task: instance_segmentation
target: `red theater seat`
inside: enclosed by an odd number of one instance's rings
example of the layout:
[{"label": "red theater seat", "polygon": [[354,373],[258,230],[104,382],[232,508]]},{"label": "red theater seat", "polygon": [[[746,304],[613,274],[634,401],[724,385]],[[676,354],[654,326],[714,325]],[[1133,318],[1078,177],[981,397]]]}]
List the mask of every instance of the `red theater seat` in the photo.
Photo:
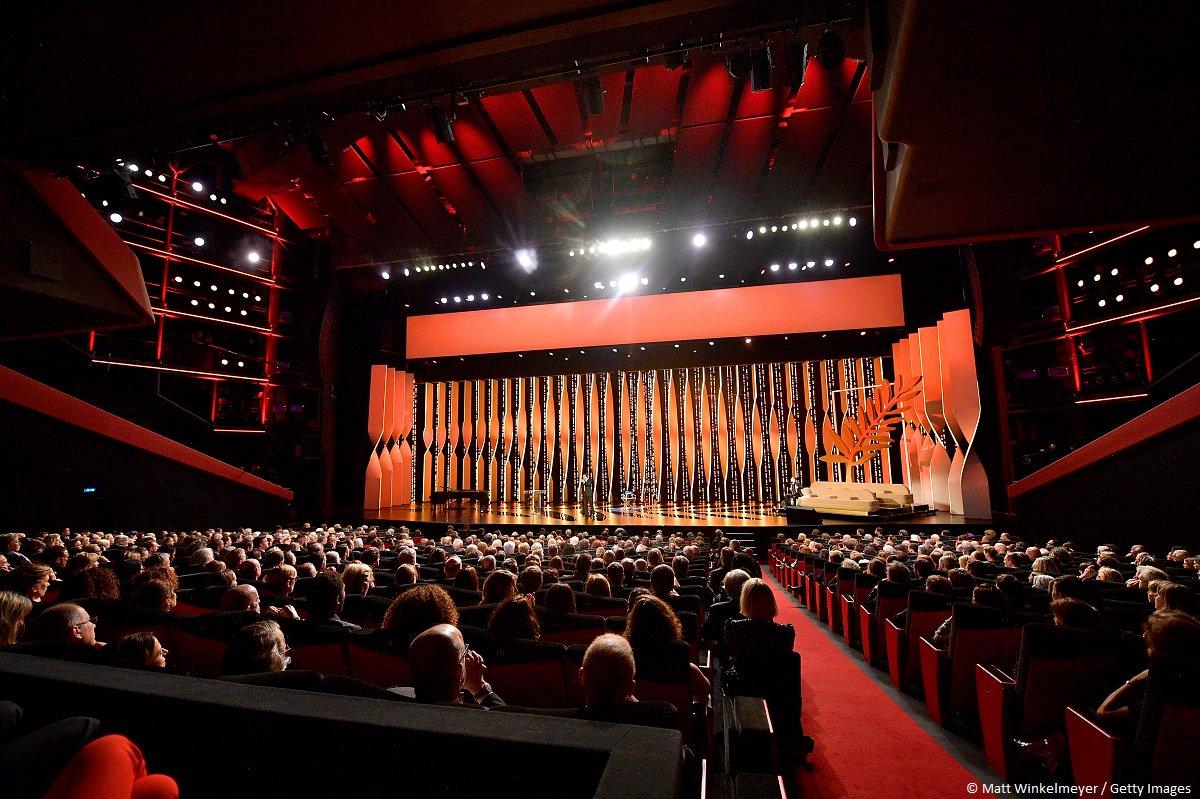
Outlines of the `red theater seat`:
[{"label": "red theater seat", "polygon": [[893,686],[918,693],[921,688],[920,638],[931,637],[939,625],[951,615],[952,598],[944,595],[922,591],[910,591],[908,601],[908,615],[903,628],[899,627],[892,618],[885,619],[884,626],[889,675]]}]

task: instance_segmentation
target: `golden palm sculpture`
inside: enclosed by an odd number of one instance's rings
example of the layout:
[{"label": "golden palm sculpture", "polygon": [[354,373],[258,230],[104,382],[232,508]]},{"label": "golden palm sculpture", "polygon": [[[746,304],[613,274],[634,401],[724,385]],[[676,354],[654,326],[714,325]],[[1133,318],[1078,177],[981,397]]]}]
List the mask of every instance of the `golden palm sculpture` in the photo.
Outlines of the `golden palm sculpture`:
[{"label": "golden palm sculpture", "polygon": [[840,434],[834,428],[827,418],[824,427],[826,440],[837,450],[831,454],[820,456],[820,460],[830,463],[840,463],[852,467],[863,465],[891,447],[893,427],[903,419],[919,425],[915,401],[921,391],[921,376],[906,386],[902,381],[894,392],[889,381],[881,380],[873,396],[864,400],[861,405],[861,421],[847,414],[843,419]]}]

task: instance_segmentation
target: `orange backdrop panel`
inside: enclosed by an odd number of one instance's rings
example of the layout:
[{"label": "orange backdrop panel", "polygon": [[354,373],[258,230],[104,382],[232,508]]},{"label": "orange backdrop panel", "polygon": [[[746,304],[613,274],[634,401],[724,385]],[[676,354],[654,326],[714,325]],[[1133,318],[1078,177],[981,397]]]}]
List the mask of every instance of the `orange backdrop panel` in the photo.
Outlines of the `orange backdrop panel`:
[{"label": "orange backdrop panel", "polygon": [[407,357],[413,359],[429,357],[681,340],[904,326],[900,275],[884,275],[812,282],[565,303],[408,317],[407,324]]}]

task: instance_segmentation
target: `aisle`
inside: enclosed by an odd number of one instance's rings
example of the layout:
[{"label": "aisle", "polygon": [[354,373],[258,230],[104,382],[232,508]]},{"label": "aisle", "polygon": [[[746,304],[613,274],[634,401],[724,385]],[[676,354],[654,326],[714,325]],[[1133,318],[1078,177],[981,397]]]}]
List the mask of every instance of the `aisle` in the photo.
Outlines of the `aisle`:
[{"label": "aisle", "polygon": [[981,781],[915,720],[895,696],[862,671],[861,657],[832,638],[808,611],[800,607],[769,575],[766,579],[776,594],[780,623],[790,623],[796,628],[796,649],[802,657],[805,732],[817,742],[808,767],[795,776],[804,799],[818,799],[967,796],[967,783]]}]

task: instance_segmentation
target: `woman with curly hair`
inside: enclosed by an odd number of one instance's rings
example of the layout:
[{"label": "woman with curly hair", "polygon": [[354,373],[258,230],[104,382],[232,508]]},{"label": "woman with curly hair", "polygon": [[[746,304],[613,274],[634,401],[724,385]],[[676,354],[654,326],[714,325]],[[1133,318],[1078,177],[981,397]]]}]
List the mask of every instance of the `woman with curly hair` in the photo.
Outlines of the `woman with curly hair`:
[{"label": "woman with curly hair", "polygon": [[704,702],[712,686],[697,665],[690,662],[688,645],[683,641],[681,624],[673,609],[663,600],[651,594],[645,594],[632,601],[624,635],[633,650],[637,667],[636,675],[638,679],[659,682],[678,682],[686,680],[690,682],[693,699]]},{"label": "woman with curly hair", "polygon": [[458,611],[449,594],[440,585],[422,584],[409,589],[398,595],[386,610],[380,629],[388,632],[406,648],[417,635],[434,626],[441,624],[458,625]]},{"label": "woman with curly hair", "polygon": [[507,642],[514,639],[533,640],[540,638],[540,626],[534,609],[524,596],[508,598],[498,605],[489,618],[487,630],[501,643]]}]

